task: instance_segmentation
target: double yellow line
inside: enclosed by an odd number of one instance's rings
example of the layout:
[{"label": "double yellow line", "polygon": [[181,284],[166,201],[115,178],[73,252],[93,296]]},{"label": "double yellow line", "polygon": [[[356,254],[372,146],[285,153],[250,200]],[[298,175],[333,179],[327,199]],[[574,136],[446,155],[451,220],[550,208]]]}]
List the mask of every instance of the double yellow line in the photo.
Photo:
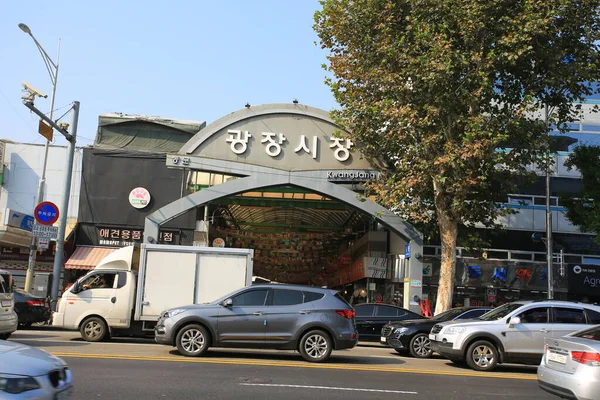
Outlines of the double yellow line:
[{"label": "double yellow line", "polygon": [[417,369],[418,368],[396,368],[364,365],[342,364],[317,364],[301,362],[270,361],[266,360],[228,359],[196,358],[182,357],[140,356],[136,356],[113,354],[91,354],[56,352],[51,353],[57,357],[70,358],[103,359],[111,359],[135,361],[155,361],[178,362],[235,365],[299,368],[361,371],[399,373],[407,373],[433,375],[441,375],[467,377],[474,377],[504,379],[527,380],[537,380],[536,376],[532,375],[513,373],[503,373],[451,370],[452,371]]}]

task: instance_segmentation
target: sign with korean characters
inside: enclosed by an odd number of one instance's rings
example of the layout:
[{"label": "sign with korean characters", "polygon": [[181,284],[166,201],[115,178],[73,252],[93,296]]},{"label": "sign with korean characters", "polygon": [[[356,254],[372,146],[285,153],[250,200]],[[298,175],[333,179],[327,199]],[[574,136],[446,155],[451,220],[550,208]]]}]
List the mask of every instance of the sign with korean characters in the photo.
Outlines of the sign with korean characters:
[{"label": "sign with korean characters", "polygon": [[[375,176],[373,171],[381,169],[372,165],[360,152],[359,148],[346,132],[342,131],[331,121],[326,113],[315,111],[300,113],[291,106],[292,112],[286,113],[284,109],[262,114],[253,108],[223,118],[206,127],[182,148],[181,154],[167,155],[167,167],[195,168],[194,159],[199,157],[257,165],[292,171],[299,170],[305,171],[310,170],[330,171],[330,175],[326,179],[337,180],[338,176],[345,180],[369,179]],[[338,175],[340,170],[352,170],[354,175]]]},{"label": "sign with korean characters", "polygon": [[[143,242],[143,230],[134,228],[124,228],[104,227],[101,226],[97,227],[98,241],[97,245],[104,246],[109,246],[122,247],[134,245]],[[159,238],[158,243],[163,244],[179,244],[179,240],[180,236],[178,231],[161,231]]]}]

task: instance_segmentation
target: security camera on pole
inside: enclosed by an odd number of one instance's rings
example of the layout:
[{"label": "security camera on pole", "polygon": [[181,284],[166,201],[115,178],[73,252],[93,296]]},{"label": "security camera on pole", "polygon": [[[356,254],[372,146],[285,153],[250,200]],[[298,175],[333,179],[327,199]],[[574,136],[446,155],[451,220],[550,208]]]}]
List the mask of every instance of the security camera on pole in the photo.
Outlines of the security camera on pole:
[{"label": "security camera on pole", "polygon": [[[34,36],[29,28],[26,24],[20,23],[18,25],[21,30],[32,38],[44,61],[50,77],[52,85],[52,92],[50,104],[49,118],[53,121],[53,115],[57,82],[59,68],[60,40],[59,42],[57,60],[55,63]],[[52,140],[52,129],[48,126],[40,121],[39,130],[40,134],[46,138],[44,157],[43,161],[41,178],[39,183],[36,201],[39,203],[44,200],[44,189],[46,177],[46,173],[49,145]],[[27,291],[31,290],[36,254],[36,248],[37,246],[36,237],[32,235],[32,239],[30,245],[28,267],[26,276],[25,289]],[[31,94],[46,98],[48,96],[43,94],[32,86],[24,82],[25,87]]]},{"label": "security camera on pole", "polygon": [[[43,226],[49,225],[53,224],[60,215],[60,224],[58,228],[56,251],[54,261],[52,287],[51,295],[52,309],[55,309],[58,298],[58,291],[62,269],[64,244],[70,194],[72,173],[77,131],[79,114],[80,103],[76,100],[69,111],[73,111],[71,128],[71,132],[68,131],[68,124],[61,123],[57,124],[34,106],[35,97],[44,97],[29,85],[24,85],[24,93],[22,97],[24,105],[41,118],[41,120],[47,124],[50,130],[55,129],[64,136],[69,143],[68,148],[68,152],[65,182],[60,209],[50,202],[41,202],[36,208],[36,220]],[[41,232],[45,229],[33,227],[37,232]]]}]

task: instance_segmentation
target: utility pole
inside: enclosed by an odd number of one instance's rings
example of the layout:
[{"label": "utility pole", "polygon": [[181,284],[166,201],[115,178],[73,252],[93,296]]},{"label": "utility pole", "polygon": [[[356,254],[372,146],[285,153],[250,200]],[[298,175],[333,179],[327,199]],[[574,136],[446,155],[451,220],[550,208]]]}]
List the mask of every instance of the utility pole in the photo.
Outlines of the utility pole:
[{"label": "utility pole", "polygon": [[[41,45],[33,35],[30,29],[27,25],[20,23],[19,28],[31,37],[39,50],[48,71],[52,84],[52,92],[50,104],[49,119],[53,121],[53,116],[56,90],[59,66],[60,48],[60,40],[59,42],[57,56],[57,62],[55,63],[46,52]],[[32,235],[29,251],[28,263],[28,267],[26,275],[25,288],[28,293],[31,289],[34,272],[34,268],[35,264],[37,247],[37,238]],[[36,205],[44,200],[45,185],[47,164],[50,140],[46,140],[44,154],[41,178],[39,182],[36,200]]]},{"label": "utility pole", "polygon": [[[550,161],[551,153],[550,147],[548,147],[547,155],[546,176],[546,237],[547,265],[548,299],[551,300],[554,298],[553,253],[552,228],[551,197],[551,175],[550,171],[551,165]],[[550,136],[549,123],[549,111],[548,106],[546,103],[544,111],[545,115],[544,119],[546,127],[548,130],[548,136]],[[550,141],[547,145],[550,146]]]},{"label": "utility pole", "polygon": [[66,227],[68,219],[68,211],[75,149],[79,115],[80,103],[75,101],[71,109],[73,112],[71,128],[71,133],[50,119],[35,107],[33,102],[34,94],[26,95],[23,98],[25,106],[38,115],[43,120],[63,135],[69,143],[67,161],[65,182],[60,210],[60,223],[57,240],[56,253],[54,258],[51,300],[52,309],[55,310],[58,297],[58,292],[63,263],[64,243]]}]

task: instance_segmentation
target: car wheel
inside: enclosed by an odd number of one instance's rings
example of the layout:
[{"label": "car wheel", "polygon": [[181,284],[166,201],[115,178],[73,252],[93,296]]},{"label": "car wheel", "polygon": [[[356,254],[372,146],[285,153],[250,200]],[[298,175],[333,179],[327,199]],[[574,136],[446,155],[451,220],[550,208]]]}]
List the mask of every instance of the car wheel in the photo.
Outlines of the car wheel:
[{"label": "car wheel", "polygon": [[430,358],[433,352],[431,349],[431,343],[429,337],[425,334],[417,334],[411,339],[409,349],[412,356],[416,358]]},{"label": "car wheel", "polygon": [[108,328],[105,322],[101,318],[97,317],[92,317],[85,320],[82,324],[80,330],[81,335],[83,339],[89,342],[98,342],[103,340],[107,337],[108,333]]},{"label": "car wheel", "polygon": [[468,347],[466,358],[467,364],[473,369],[479,371],[490,371],[494,369],[498,362],[498,352],[496,346],[485,340],[481,340],[475,342]]},{"label": "car wheel", "polygon": [[300,341],[299,350],[300,353],[305,360],[311,362],[323,362],[328,359],[332,351],[332,341],[328,334],[320,330],[313,330],[305,334]]},{"label": "car wheel", "polygon": [[193,357],[200,356],[206,352],[209,346],[209,336],[205,328],[195,324],[186,326],[179,331],[176,338],[176,347],[181,354],[187,357]]},{"label": "car wheel", "polygon": [[8,340],[11,335],[11,333],[3,333],[5,334],[0,334],[0,340]]}]

